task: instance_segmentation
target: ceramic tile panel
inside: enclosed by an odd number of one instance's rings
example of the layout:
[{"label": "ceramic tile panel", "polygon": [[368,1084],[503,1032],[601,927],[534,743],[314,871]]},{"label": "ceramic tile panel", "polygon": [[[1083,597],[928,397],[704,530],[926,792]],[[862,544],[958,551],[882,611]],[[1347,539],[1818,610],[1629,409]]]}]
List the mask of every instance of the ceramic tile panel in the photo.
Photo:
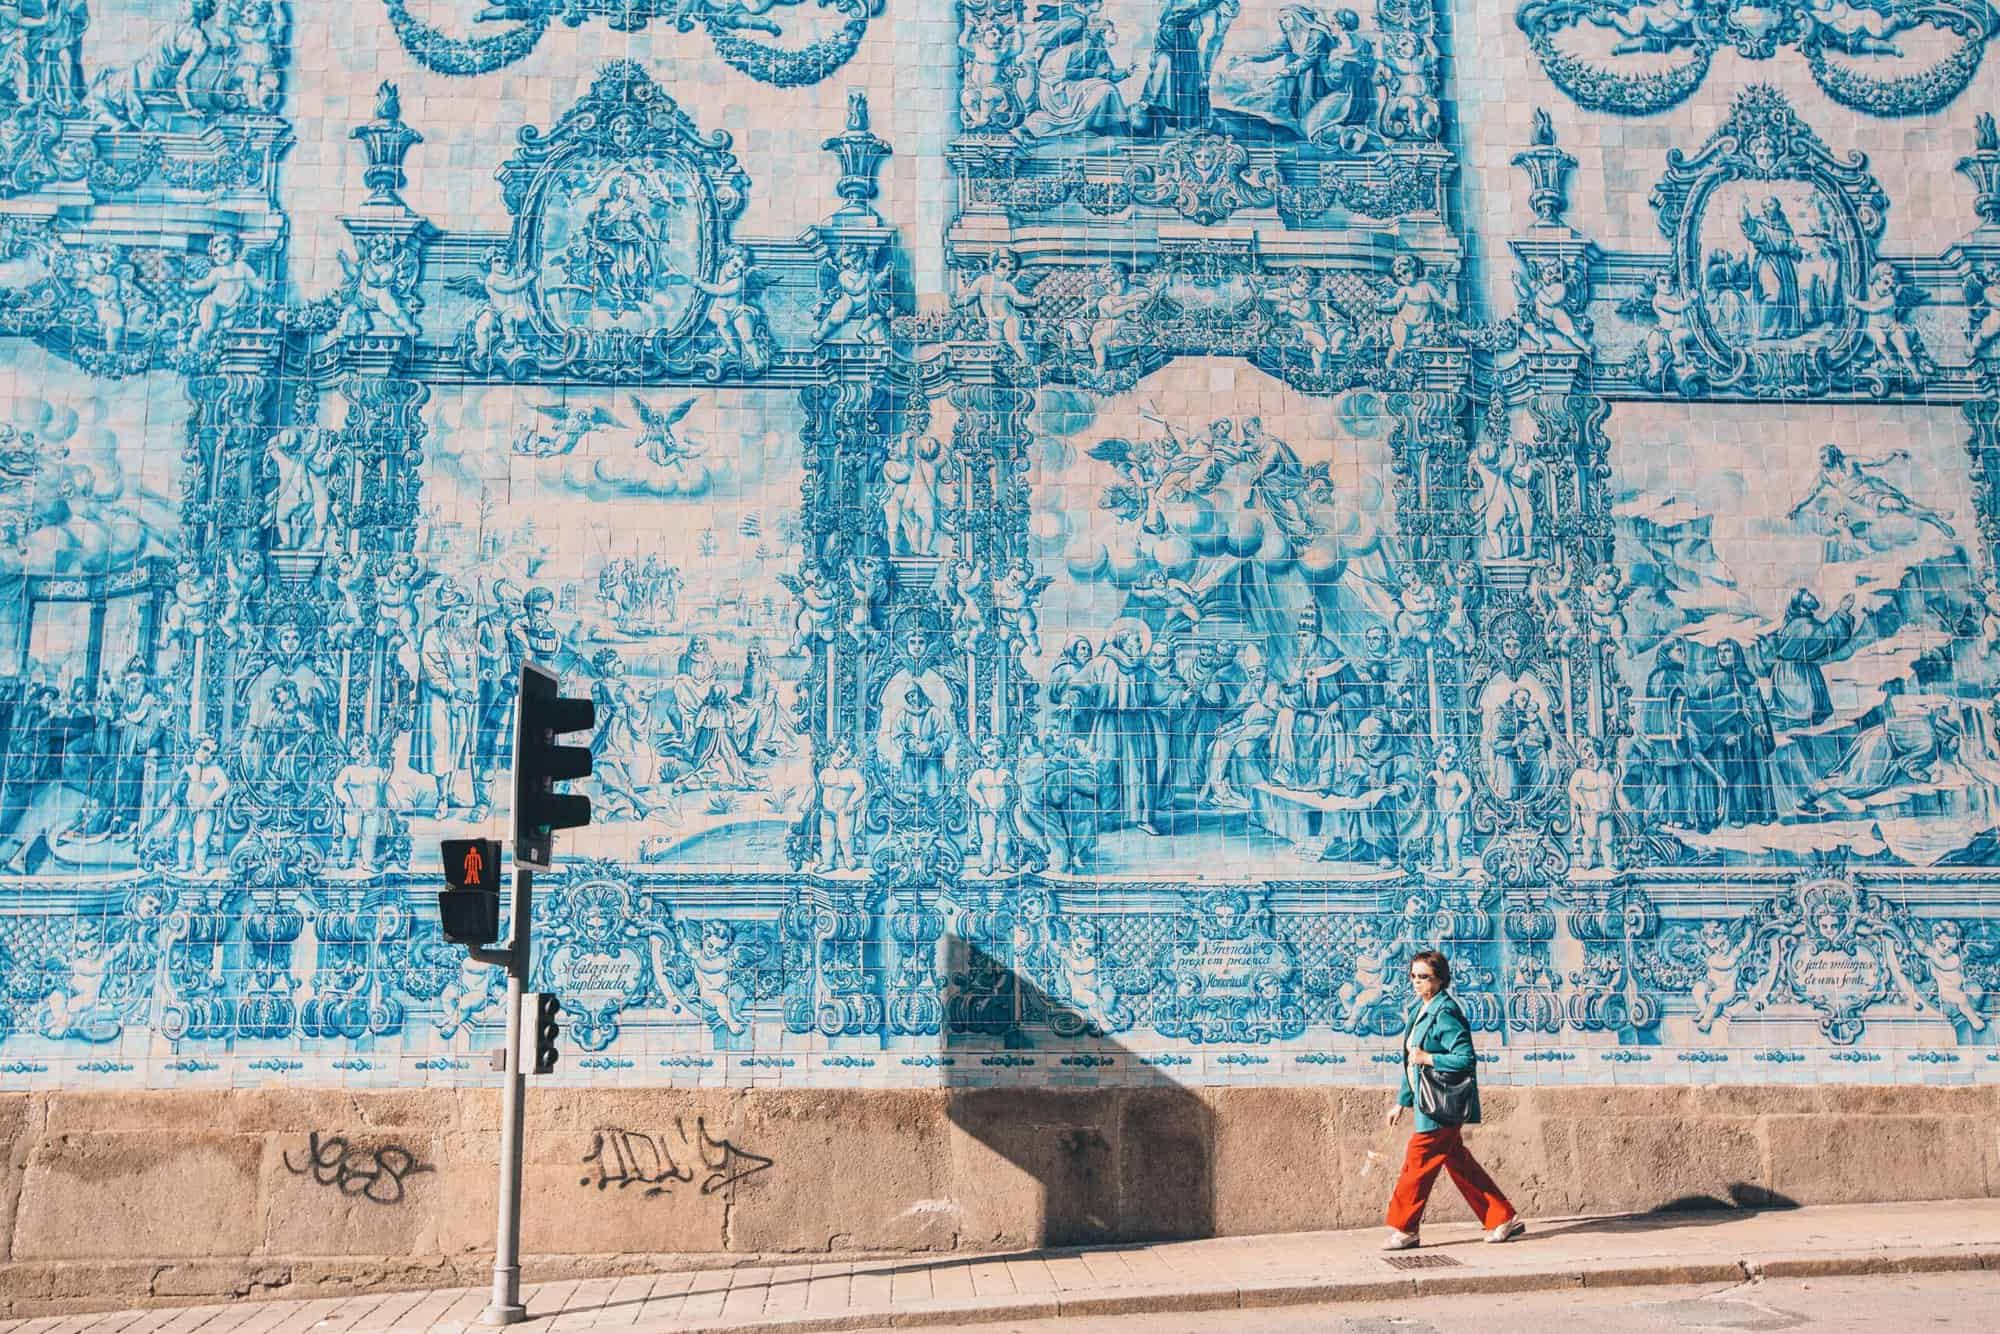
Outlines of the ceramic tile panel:
[{"label": "ceramic tile panel", "polygon": [[436,840],[507,833],[516,668],[533,658],[596,705],[592,821],[537,883],[535,981],[565,1003],[565,1085],[816,1086],[1376,1085],[1393,1079],[1411,952],[1442,949],[1495,1083],[1959,1083],[1994,1079],[2000,922],[2000,161],[1984,2],[1265,0],[3,0],[0,57],[0,1088],[489,1083],[505,989],[439,934]]}]

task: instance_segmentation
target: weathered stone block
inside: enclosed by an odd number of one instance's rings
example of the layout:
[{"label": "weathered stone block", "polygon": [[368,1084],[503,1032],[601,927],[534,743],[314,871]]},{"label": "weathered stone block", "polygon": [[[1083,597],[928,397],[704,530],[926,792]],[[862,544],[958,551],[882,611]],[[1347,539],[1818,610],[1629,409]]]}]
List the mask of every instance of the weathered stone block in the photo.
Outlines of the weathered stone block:
[{"label": "weathered stone block", "polygon": [[1727,1207],[1764,1202],[1764,1150],[1757,1123],[1749,1118],[1691,1118],[1641,1116],[1575,1120],[1571,1125],[1575,1153],[1571,1161],[1579,1208],[1586,1212],[1643,1211],[1665,1208]]},{"label": "weathered stone block", "polygon": [[1847,1203],[1863,1201],[1946,1199],[1985,1194],[1991,1123],[1967,1116],[1769,1116],[1765,1129],[1769,1151],[1771,1188],[1781,1196],[1803,1203]]},{"label": "weathered stone block", "polygon": [[997,1089],[957,1089],[948,1094],[950,1195],[958,1210],[962,1244],[972,1247],[1086,1245],[1119,1236],[1118,1093]]},{"label": "weathered stone block", "polygon": [[[63,1089],[47,1094],[47,1135],[54,1137],[80,1135],[133,1133],[164,1136],[185,1132],[217,1133],[240,1129],[236,1110],[243,1105],[243,1095],[227,1090],[92,1091]],[[323,1107],[328,1098],[323,1094],[311,1103]]]},{"label": "weathered stone block", "polygon": [[1119,1233],[1132,1240],[1166,1239],[1214,1235],[1216,1228],[1216,1122],[1210,1105],[1187,1089],[1126,1089],[1119,1099]]},{"label": "weathered stone block", "polygon": [[1329,1119],[1330,1103],[1317,1089],[1203,1089],[1201,1097],[1211,1124],[1212,1232],[1220,1236],[1280,1231],[1313,1231],[1339,1226],[1338,1196],[1324,1186],[1343,1166]]},{"label": "weathered stone block", "polygon": [[1661,1086],[1532,1087],[1507,1090],[1526,1114],[1548,1118],[1617,1118],[1621,1120],[1651,1117],[1682,1117],[1689,1113],[1693,1090],[1685,1087]]},{"label": "weathered stone block", "polygon": [[801,1091],[743,1100],[727,1119],[701,1117],[679,1128],[704,1195],[730,1204],[728,1248],[771,1251],[949,1249],[959,1233],[953,1210],[944,1206],[953,1184],[947,1161],[948,1122],[944,1094],[932,1091]]},{"label": "weathered stone block", "polygon": [[[703,1193],[701,1169],[695,1168],[692,1181],[682,1181],[667,1168],[665,1180],[628,1179],[625,1184],[600,1185],[600,1178],[590,1167],[578,1164],[578,1144],[573,1140],[563,1145],[565,1161],[529,1161],[523,1172],[523,1249],[525,1253],[606,1255],[627,1252],[713,1252],[728,1249],[729,1240],[725,1229],[729,1201],[720,1193]],[[493,1223],[490,1211],[484,1224],[484,1240],[474,1242],[474,1250],[491,1245]],[[621,1151],[640,1158],[644,1151],[629,1144]]]},{"label": "weathered stone block", "polygon": [[25,1166],[40,1128],[44,1098],[21,1093],[0,1094],[0,1261],[12,1258],[15,1217]]},{"label": "weathered stone block", "polygon": [[253,1254],[260,1242],[257,1212],[266,1143],[258,1136],[174,1132],[170,1133],[104,1133],[52,1136],[39,1144],[27,1164],[18,1212],[14,1259],[242,1256]]}]

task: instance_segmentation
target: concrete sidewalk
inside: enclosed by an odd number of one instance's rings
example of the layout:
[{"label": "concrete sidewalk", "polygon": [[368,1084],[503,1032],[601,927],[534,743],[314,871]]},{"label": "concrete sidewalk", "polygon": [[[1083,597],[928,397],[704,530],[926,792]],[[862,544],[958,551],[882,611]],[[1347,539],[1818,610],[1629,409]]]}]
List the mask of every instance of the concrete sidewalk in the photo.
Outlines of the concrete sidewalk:
[{"label": "concrete sidewalk", "polygon": [[[1158,1311],[1198,1311],[1399,1298],[1424,1293],[1494,1292],[1890,1272],[2000,1270],[2000,1200],[1534,1220],[1525,1236],[1505,1246],[1486,1245],[1470,1224],[1429,1227],[1422,1250],[1380,1253],[1381,1229],[1235,1238],[1077,1251],[698,1271],[531,1286],[529,1331],[786,1331],[943,1327],[979,1322]],[[389,1330],[449,1334],[477,1328],[486,1292],[458,1289],[310,1301],[236,1303],[0,1322],[0,1334],[350,1334]]]}]

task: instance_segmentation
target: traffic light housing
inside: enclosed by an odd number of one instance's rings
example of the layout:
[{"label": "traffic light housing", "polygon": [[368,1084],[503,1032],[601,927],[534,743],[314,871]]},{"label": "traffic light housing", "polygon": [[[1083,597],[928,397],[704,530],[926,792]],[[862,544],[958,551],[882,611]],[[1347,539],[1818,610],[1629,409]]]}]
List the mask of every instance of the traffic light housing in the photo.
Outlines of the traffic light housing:
[{"label": "traffic light housing", "polygon": [[524,1008],[532,1007],[531,1039],[533,1060],[530,1069],[535,1075],[552,1074],[559,1060],[558,1042],[560,1035],[561,1006],[558,997],[550,993],[532,993],[524,998]]},{"label": "traffic light housing", "polygon": [[447,889],[438,893],[440,917],[444,938],[451,943],[469,946],[487,946],[499,938],[499,886],[501,847],[497,839],[449,839],[441,841]]},{"label": "traffic light housing", "polygon": [[593,771],[589,746],[558,744],[557,738],[595,728],[595,711],[591,699],[560,696],[558,677],[537,663],[523,662],[519,685],[514,758],[515,785],[513,811],[516,864],[535,869],[549,870],[555,830],[587,826],[592,813],[588,796],[556,791],[556,784],[588,777]]}]

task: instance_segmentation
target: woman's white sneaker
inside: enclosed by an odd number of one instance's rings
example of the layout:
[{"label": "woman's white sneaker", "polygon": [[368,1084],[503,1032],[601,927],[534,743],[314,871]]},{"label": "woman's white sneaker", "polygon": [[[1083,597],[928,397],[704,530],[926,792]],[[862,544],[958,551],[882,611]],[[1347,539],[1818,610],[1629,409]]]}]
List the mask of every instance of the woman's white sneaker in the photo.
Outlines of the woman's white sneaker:
[{"label": "woman's white sneaker", "polygon": [[1398,1251],[1419,1247],[1419,1234],[1415,1232],[1406,1232],[1392,1229],[1389,1236],[1382,1245],[1383,1251]]},{"label": "woman's white sneaker", "polygon": [[1525,1231],[1525,1225],[1519,1218],[1514,1218],[1486,1232],[1485,1240],[1489,1243],[1504,1243],[1510,1241]]}]

